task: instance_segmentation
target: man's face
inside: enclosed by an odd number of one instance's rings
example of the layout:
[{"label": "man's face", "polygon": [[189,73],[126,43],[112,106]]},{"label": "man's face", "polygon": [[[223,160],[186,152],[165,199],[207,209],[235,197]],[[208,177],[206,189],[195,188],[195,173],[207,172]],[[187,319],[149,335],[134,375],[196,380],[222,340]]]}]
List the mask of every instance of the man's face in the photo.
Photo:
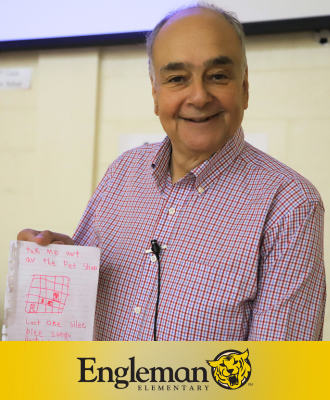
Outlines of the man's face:
[{"label": "man's face", "polygon": [[244,110],[248,107],[248,86],[247,71],[243,71],[242,54],[240,42],[234,30],[225,18],[212,11],[203,9],[193,9],[184,11],[171,18],[162,28],[155,39],[153,50],[153,63],[155,74],[152,84],[156,115],[158,115],[165,131],[171,140],[173,149],[185,155],[198,155],[202,154],[209,156],[221,148],[236,132],[242,122]]}]

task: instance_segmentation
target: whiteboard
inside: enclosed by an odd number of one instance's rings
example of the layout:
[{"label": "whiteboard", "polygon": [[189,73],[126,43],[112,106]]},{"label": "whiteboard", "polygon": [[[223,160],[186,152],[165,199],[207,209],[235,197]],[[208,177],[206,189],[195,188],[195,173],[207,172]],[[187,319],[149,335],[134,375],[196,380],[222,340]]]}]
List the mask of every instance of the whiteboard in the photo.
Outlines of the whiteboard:
[{"label": "whiteboard", "polygon": [[[146,31],[153,29],[157,22],[171,10],[183,5],[185,0],[115,0],[28,0],[18,0],[14,1],[1,1],[0,6],[1,13],[0,36],[0,42],[20,40],[30,40],[37,39],[71,37]],[[216,0],[212,2],[228,10],[236,12],[240,20],[244,23],[298,18],[324,16],[330,16],[330,1],[324,0]]]}]

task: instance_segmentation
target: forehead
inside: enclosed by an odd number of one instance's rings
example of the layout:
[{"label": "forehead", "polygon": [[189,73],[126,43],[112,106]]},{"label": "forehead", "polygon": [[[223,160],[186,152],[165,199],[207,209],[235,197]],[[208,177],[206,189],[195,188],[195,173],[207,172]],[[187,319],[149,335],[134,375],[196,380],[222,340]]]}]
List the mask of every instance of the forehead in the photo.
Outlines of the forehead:
[{"label": "forehead", "polygon": [[233,60],[235,64],[240,65],[242,61],[241,43],[234,29],[224,17],[215,11],[196,8],[180,12],[169,19],[159,32],[154,42],[153,49],[153,62],[156,70],[169,62],[182,62],[191,63],[198,66],[203,64],[207,60],[215,57],[224,56]]}]

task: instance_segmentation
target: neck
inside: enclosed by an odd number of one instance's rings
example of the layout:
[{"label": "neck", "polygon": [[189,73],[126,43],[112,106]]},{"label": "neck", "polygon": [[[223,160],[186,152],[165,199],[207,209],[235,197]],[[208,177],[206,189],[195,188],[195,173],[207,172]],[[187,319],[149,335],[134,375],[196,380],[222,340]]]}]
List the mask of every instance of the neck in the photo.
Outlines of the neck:
[{"label": "neck", "polygon": [[172,184],[174,184],[182,178],[189,172],[200,165],[212,155],[212,153],[201,153],[203,154],[197,153],[183,154],[176,150],[172,147],[172,151],[170,163],[170,171],[172,180]]}]

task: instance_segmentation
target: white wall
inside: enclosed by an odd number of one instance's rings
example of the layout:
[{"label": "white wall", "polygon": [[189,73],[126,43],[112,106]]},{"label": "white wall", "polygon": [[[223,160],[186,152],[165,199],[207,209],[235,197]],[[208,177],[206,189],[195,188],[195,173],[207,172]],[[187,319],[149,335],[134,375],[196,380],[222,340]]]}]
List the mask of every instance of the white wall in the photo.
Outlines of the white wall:
[{"label": "white wall", "polygon": [[[9,241],[15,239],[18,231],[26,227],[59,231],[71,235],[93,190],[108,166],[118,155],[118,138],[120,133],[162,133],[162,128],[154,114],[148,73],[146,52],[142,45],[96,49],[7,53],[0,54],[0,68],[15,67],[33,67],[32,89],[25,91],[0,91],[0,197],[1,201],[0,260],[0,325],[3,317],[3,305]],[[330,47],[322,47],[313,41],[312,33],[303,33],[250,37],[246,40],[250,79],[250,105],[243,124],[246,133],[268,133],[269,153],[299,172],[313,182],[322,195],[326,209],[330,203],[330,188],[328,175],[330,170],[330,95]],[[325,238],[325,256],[329,283],[330,272],[330,217],[326,213]],[[324,339],[330,340],[330,311],[328,306]]]}]

